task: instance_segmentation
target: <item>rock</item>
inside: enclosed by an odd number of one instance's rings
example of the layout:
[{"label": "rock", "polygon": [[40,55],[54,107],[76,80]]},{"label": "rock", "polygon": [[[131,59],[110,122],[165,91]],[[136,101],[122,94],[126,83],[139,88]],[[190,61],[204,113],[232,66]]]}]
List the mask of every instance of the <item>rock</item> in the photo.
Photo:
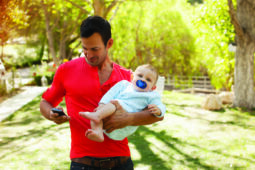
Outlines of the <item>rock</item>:
[{"label": "rock", "polygon": [[218,110],[222,108],[222,102],[219,96],[218,95],[210,94],[211,95],[207,95],[203,103],[202,104],[202,108],[208,110]]},{"label": "rock", "polygon": [[220,99],[221,97],[222,104],[232,104],[234,100],[234,92],[221,92],[219,95]]}]

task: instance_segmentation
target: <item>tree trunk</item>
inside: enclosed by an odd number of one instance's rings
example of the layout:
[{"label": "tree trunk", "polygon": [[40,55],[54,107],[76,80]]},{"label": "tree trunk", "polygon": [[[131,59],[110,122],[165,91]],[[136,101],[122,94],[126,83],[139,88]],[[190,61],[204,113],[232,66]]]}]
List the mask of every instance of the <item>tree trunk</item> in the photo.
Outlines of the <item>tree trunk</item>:
[{"label": "tree trunk", "polygon": [[49,11],[48,13],[47,8],[46,3],[45,5],[43,0],[41,1],[44,12],[45,18],[46,31],[48,42],[48,46],[54,62],[54,64],[58,66],[59,64],[59,62],[56,56],[56,52],[54,47],[54,43],[53,32],[50,26],[50,22]]},{"label": "tree trunk", "polygon": [[104,12],[105,8],[105,5],[104,0],[95,0],[93,1],[94,15],[95,15],[103,17]]},{"label": "tree trunk", "polygon": [[4,62],[3,58],[4,54],[4,43],[2,43],[1,47],[2,45],[2,47],[0,60],[2,60]]},{"label": "tree trunk", "polygon": [[59,48],[60,52],[59,55],[60,53],[60,58],[62,61],[62,63],[64,59],[67,58],[66,53],[66,40],[64,39],[63,38],[60,42],[60,50]]},{"label": "tree trunk", "polygon": [[243,107],[249,108],[250,109],[254,107],[254,59],[255,43],[251,42],[252,41],[247,41],[247,43],[241,44],[237,46],[235,66],[235,72],[234,91],[235,95],[234,106]]},{"label": "tree trunk", "polygon": [[235,95],[234,106],[241,107],[245,107],[249,109],[255,107],[255,103],[254,98],[255,100],[254,83],[254,65],[255,43],[255,0],[237,0],[237,7],[236,12],[233,6],[232,0],[228,0],[229,10],[231,18],[231,22],[233,23],[235,29],[236,35],[237,45],[237,49],[235,59],[236,59],[235,63],[234,88]]},{"label": "tree trunk", "polygon": [[115,7],[117,3],[121,3],[125,1],[124,0],[122,1],[112,0],[109,5],[105,5],[109,2],[105,0],[93,0],[93,3],[94,15],[102,16],[100,17],[106,18],[110,11]]}]

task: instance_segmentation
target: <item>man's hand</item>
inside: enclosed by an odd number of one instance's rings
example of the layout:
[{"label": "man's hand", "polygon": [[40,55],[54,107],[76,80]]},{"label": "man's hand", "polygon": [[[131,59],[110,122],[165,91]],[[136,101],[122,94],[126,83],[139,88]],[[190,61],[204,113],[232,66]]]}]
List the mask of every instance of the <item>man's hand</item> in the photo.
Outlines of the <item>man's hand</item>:
[{"label": "man's hand", "polygon": [[126,112],[119,103],[118,101],[114,100],[110,102],[115,105],[116,109],[115,113],[108,117],[103,120],[103,129],[104,129],[109,133],[117,129],[123,128],[127,126],[128,124],[129,119],[130,117],[128,112],[127,114],[127,110]]},{"label": "man's hand", "polygon": [[[58,113],[53,113],[51,110],[50,112],[50,120],[54,121],[56,124],[61,124],[70,120],[70,117],[66,115],[58,116]],[[63,111],[63,108],[60,106],[58,106],[57,109],[59,109]]]}]

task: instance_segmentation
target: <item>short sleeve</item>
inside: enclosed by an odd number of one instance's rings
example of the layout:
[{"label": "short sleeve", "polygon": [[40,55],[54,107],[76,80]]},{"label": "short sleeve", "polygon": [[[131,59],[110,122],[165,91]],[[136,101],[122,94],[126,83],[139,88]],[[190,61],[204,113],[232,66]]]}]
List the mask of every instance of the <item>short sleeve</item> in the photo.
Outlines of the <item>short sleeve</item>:
[{"label": "short sleeve", "polygon": [[56,72],[54,77],[53,82],[50,88],[47,89],[46,92],[43,93],[42,98],[49,102],[53,107],[57,106],[63,99],[63,98],[65,94],[65,90],[63,84],[63,78],[62,78],[64,74],[64,65],[60,65]]}]

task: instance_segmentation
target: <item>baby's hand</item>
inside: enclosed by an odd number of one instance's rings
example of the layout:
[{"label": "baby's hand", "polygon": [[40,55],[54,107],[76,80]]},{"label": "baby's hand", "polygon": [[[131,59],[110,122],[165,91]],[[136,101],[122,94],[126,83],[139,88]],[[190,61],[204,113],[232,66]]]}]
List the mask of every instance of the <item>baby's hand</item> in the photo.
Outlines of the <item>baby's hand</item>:
[{"label": "baby's hand", "polygon": [[148,108],[151,114],[153,114],[157,116],[160,116],[161,114],[161,110],[157,107],[158,106],[154,104],[150,104],[149,106],[148,104]]}]

